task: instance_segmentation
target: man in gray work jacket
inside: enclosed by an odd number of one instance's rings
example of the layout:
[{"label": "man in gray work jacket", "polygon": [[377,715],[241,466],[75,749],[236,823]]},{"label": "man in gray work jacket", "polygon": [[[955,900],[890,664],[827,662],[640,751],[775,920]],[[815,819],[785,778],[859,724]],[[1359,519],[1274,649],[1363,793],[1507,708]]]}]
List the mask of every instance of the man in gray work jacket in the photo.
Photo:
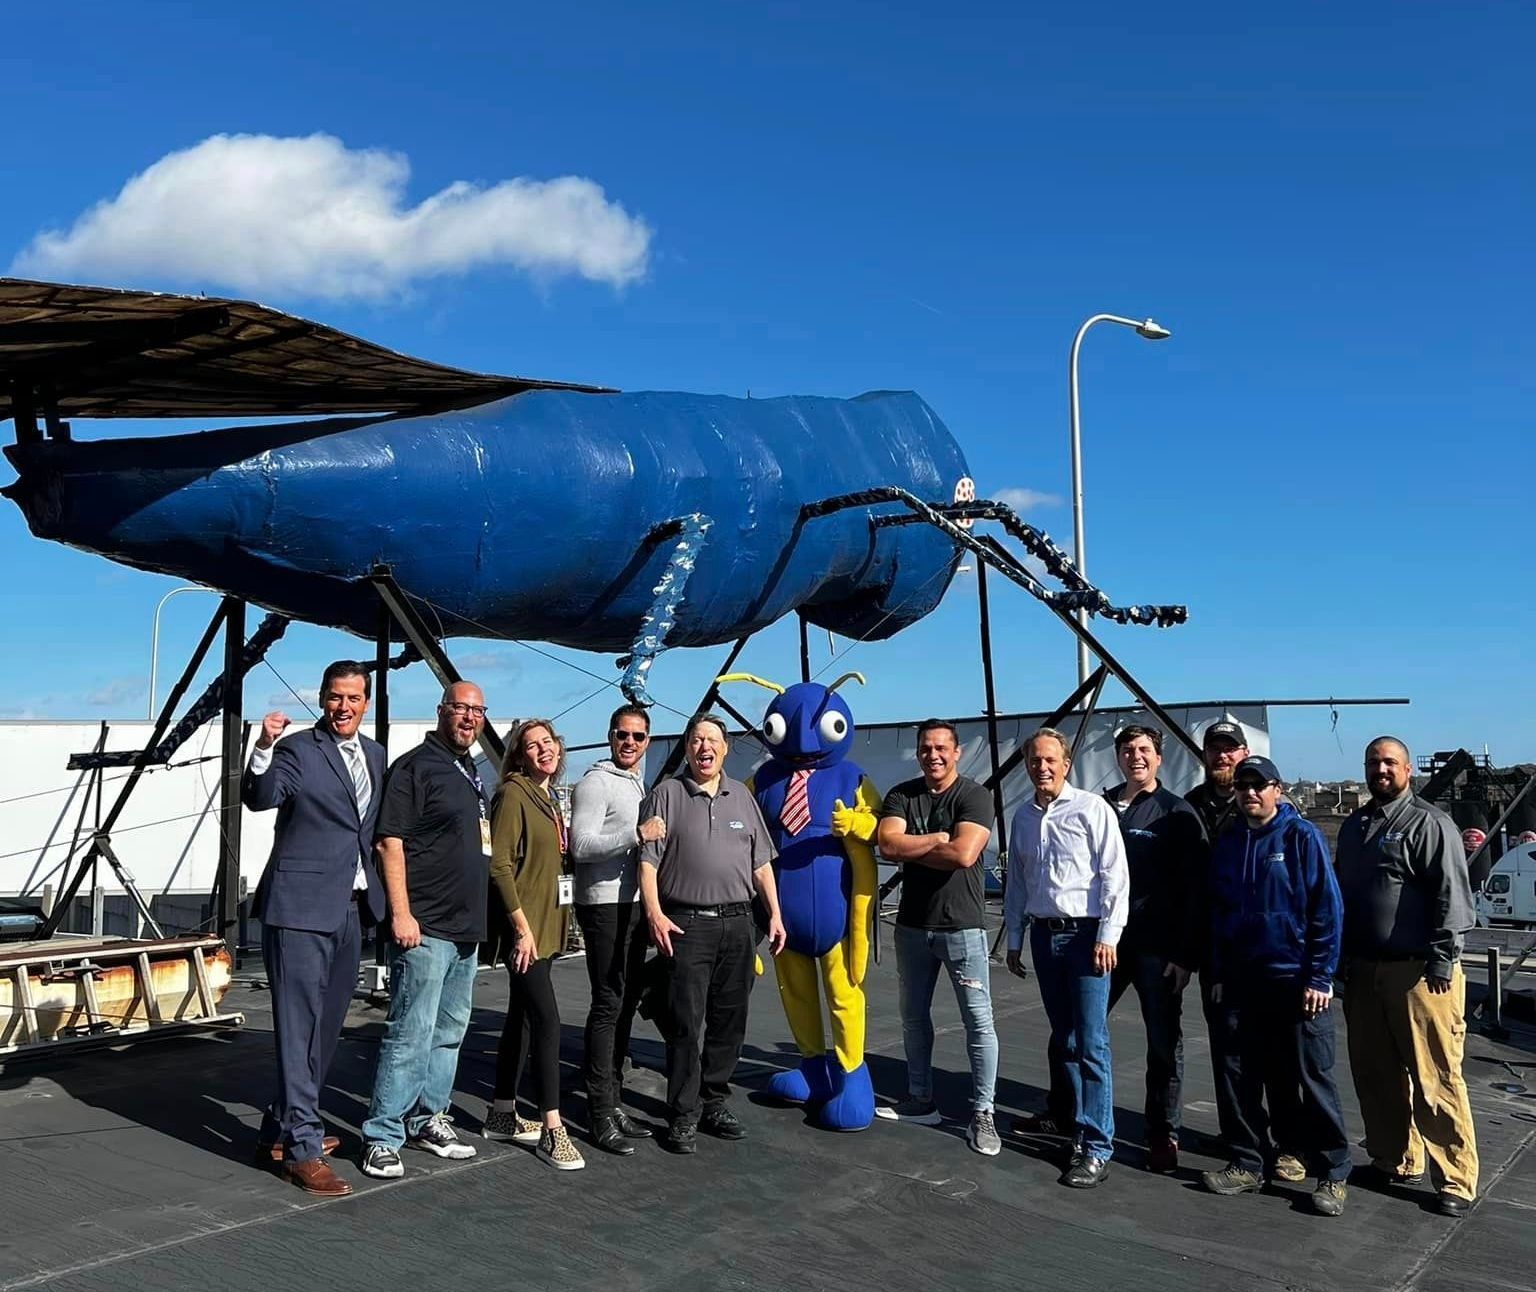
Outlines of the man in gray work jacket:
[{"label": "man in gray work jacket", "polygon": [[1343,959],[1350,1062],[1372,1163],[1362,1174],[1377,1186],[1419,1183],[1427,1164],[1441,1214],[1460,1218],[1476,1198],[1478,1161],[1467,1090],[1462,1074],[1465,1027],[1465,982],[1460,963],[1464,932],[1475,924],[1472,897],[1460,833],[1447,815],[1412,792],[1410,752],[1400,739],[1383,735],[1365,749],[1365,779],[1372,799],[1346,819],[1339,836],[1337,874],[1344,904]]},{"label": "man in gray work jacket", "polygon": [[681,776],[657,784],[640,811],[641,821],[665,827],[641,848],[639,883],[650,933],[667,964],[666,1057],[669,1128],[664,1146],[676,1153],[695,1153],[697,1130],[728,1141],[745,1138],[745,1128],[725,1104],[744,1035],[756,952],[752,902],[755,889],[769,912],[768,937],[774,955],[783,949],[785,938],[771,863],[777,854],[754,797],[744,784],[723,774],[728,744],[723,720],[707,713],[690,718],[684,737],[687,768]]},{"label": "man in gray work jacket", "polygon": [[[635,1152],[629,1139],[648,1138],[651,1132],[628,1117],[620,1105],[623,1065],[627,1055],[632,1024],[642,989],[643,968],[648,942],[643,912],[638,902],[638,850],[646,835],[637,822],[645,790],[640,773],[649,739],[649,719],[644,707],[626,703],[611,715],[608,733],[611,757],[595,763],[573,790],[570,849],[575,868],[575,914],[583,936],[591,993],[584,1036],[585,1076],[588,1091],[591,1137],[598,1148],[625,1157]],[[662,838],[659,826],[647,823],[653,839]]]}]

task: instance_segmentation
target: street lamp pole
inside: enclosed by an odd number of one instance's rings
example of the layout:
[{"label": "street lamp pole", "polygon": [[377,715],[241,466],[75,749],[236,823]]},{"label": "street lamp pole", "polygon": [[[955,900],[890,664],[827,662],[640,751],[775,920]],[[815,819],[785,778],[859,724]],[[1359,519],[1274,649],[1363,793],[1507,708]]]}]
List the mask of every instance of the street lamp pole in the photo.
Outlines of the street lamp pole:
[{"label": "street lamp pole", "polygon": [[159,626],[161,610],[169,599],[181,593],[190,592],[215,592],[215,590],[197,585],[184,585],[172,589],[160,598],[153,615],[151,657],[148,692],[148,720],[153,721],[156,717],[155,701]]},{"label": "street lamp pole", "polygon": [[[1138,320],[1101,312],[1089,318],[1079,328],[1072,343],[1069,358],[1069,389],[1071,448],[1071,478],[1074,536],[1074,561],[1080,574],[1086,577],[1083,513],[1083,492],[1081,467],[1078,359],[1083,339],[1091,327],[1098,323],[1107,322],[1129,327],[1148,340],[1166,339],[1172,333],[1151,319]],[[1079,638],[1077,645],[1077,664],[1079,685],[1087,680],[1089,673],[1089,653],[1087,645]],[[1081,608],[1075,613],[1079,623],[1087,627],[1087,611]]]}]

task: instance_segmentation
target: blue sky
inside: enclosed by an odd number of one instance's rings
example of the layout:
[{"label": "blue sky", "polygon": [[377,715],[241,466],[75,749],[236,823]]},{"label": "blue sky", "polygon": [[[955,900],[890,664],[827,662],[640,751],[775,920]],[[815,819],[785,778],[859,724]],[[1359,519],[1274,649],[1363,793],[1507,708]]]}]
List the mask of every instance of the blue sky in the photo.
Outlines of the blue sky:
[{"label": "blue sky", "polygon": [[[982,492],[1036,491],[1029,519],[1070,542],[1065,356],[1076,325],[1095,311],[1156,316],[1175,336],[1156,346],[1111,326],[1090,335],[1081,366],[1089,571],[1116,601],[1185,601],[1191,622],[1174,630],[1104,627],[1105,640],[1162,699],[1408,695],[1407,709],[1276,714],[1276,759],[1287,774],[1349,774],[1367,737],[1392,728],[1421,750],[1486,744],[1500,761],[1535,758],[1530,733],[1532,411],[1536,117],[1526,90],[1536,13],[1522,4],[1122,5],[846,4],[819,5],[586,5],[554,12],[489,5],[335,7],[87,4],[11,15],[0,63],[8,200],[0,210],[0,261],[8,263],[166,157],[221,134],[334,140],[408,158],[407,207],[454,184],[583,177],[646,247],[619,269],[526,268],[493,259],[438,276],[409,269],[367,299],[305,285],[305,269],[233,288],[184,246],[192,271],[118,255],[81,281],[247,295],[449,364],[646,389],[848,395],[880,387],[917,389],[962,442]],[[128,717],[144,713],[151,611],[171,582],[37,541],[10,505],[0,506],[0,556],[10,572],[0,666],[0,711],[9,716]],[[855,647],[838,663],[870,677],[854,711],[869,719],[980,712],[973,576],[961,576],[940,612],[893,642]],[[1074,683],[1072,641],[1040,607],[994,583],[1000,705],[1050,709]],[[600,683],[529,649],[458,642],[498,713],[559,712]],[[358,648],[340,635],[295,628],[272,662],[297,687],[313,686],[324,660]],[[651,684],[666,705],[688,710],[723,651],[665,656]],[[167,607],[162,637],[162,690],[213,606],[188,595]],[[793,628],[784,624],[755,641],[742,663],[784,681],[798,668]],[[603,693],[561,719],[571,740],[596,738],[612,703]],[[399,682],[395,712],[425,712],[432,686],[419,666]],[[263,669],[249,687],[253,715],[284,687]],[[551,652],[609,680],[610,658]]]}]

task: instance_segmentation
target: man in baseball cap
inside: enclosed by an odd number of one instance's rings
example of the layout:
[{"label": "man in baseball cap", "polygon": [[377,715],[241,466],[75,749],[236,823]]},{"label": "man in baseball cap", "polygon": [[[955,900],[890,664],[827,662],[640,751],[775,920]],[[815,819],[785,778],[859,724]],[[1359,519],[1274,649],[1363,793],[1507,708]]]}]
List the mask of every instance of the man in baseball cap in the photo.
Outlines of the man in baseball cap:
[{"label": "man in baseball cap", "polygon": [[1273,1154],[1264,1099],[1265,1085],[1300,1091],[1299,1149],[1319,1166],[1320,1180],[1311,1201],[1314,1212],[1328,1217],[1343,1214],[1351,1153],[1333,1073],[1335,1046],[1331,1004],[1341,936],[1342,902],[1326,844],[1320,832],[1283,801],[1279,768],[1267,757],[1251,756],[1237,765],[1232,782],[1241,819],[1215,841],[1210,872],[1211,942],[1209,965],[1212,997],[1230,1016],[1237,1082],[1217,1084],[1218,1117],[1232,1159],[1224,1169],[1203,1173],[1203,1186],[1218,1195],[1260,1191],[1267,1162]]},{"label": "man in baseball cap", "polygon": [[1249,756],[1248,738],[1242,726],[1236,721],[1224,718],[1211,723],[1205,729],[1202,736],[1202,753],[1206,776],[1205,780],[1186,794],[1185,798],[1200,816],[1206,828],[1207,837],[1214,843],[1217,837],[1238,815],[1232,786],[1233,774],[1237,764]]}]

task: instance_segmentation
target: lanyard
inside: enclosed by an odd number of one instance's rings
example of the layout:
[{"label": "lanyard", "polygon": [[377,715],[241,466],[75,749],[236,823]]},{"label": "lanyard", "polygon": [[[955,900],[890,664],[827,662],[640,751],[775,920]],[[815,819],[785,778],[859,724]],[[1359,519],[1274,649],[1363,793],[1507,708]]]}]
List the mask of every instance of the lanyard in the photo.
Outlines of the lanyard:
[{"label": "lanyard", "polygon": [[568,851],[567,829],[559,803],[552,789],[547,791],[557,831],[560,852],[563,858]]},{"label": "lanyard", "polygon": [[483,783],[477,771],[473,769],[472,761],[467,767],[464,760],[459,758],[453,758],[454,765],[475,790],[479,801],[480,816],[483,820],[486,816],[485,793]]}]

